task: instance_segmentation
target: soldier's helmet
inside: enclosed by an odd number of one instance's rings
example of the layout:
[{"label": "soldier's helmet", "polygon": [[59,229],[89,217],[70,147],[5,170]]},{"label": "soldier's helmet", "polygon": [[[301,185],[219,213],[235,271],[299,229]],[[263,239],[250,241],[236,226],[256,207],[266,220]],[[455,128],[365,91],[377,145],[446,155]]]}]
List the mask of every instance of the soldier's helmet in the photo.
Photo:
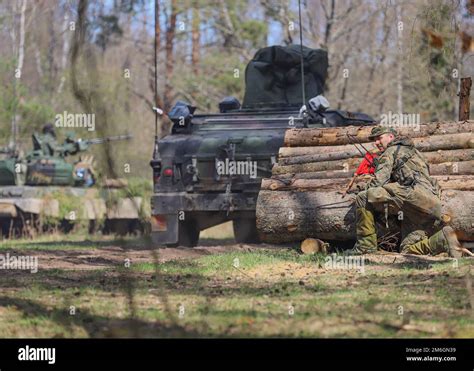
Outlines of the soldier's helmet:
[{"label": "soldier's helmet", "polygon": [[42,131],[43,134],[49,134],[56,138],[55,130],[53,124],[49,123],[48,123],[44,125]]},{"label": "soldier's helmet", "polygon": [[379,136],[383,134],[390,134],[390,133],[396,136],[397,136],[397,132],[394,128],[386,126],[376,126],[374,127],[373,127],[369,136],[369,140],[373,140],[377,138]]}]

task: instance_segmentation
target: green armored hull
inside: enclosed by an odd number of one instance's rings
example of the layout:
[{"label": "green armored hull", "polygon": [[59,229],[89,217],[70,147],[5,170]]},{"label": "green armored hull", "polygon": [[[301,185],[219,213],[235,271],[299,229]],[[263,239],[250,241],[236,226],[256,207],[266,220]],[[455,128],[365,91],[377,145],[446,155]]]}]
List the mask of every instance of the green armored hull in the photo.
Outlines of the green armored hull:
[{"label": "green armored hull", "polygon": [[72,163],[66,161],[65,157],[87,150],[89,144],[99,144],[106,141],[128,139],[129,136],[103,138],[84,141],[68,139],[63,145],[58,145],[55,136],[48,134],[41,136],[35,133],[33,137],[33,150],[25,156],[20,156],[15,150],[9,149],[2,151],[6,156],[0,160],[0,227],[3,235],[16,236],[32,232],[44,232],[57,227],[68,230],[77,225],[86,225],[91,232],[101,229],[105,232],[124,234],[142,229],[142,220],[150,212],[143,208],[142,198],[127,187],[127,182],[122,180],[110,180],[100,187],[96,183],[96,177],[91,156],[82,158]]},{"label": "green armored hull", "polygon": [[60,225],[70,227],[77,223],[86,224],[89,229],[100,229],[104,231],[125,234],[140,229],[140,222],[149,213],[144,207],[142,197],[126,197],[122,189],[106,189],[51,186],[47,187],[29,186],[5,186],[0,188],[0,221],[3,235],[10,235],[14,233],[22,232],[26,229],[33,228],[37,231]]}]

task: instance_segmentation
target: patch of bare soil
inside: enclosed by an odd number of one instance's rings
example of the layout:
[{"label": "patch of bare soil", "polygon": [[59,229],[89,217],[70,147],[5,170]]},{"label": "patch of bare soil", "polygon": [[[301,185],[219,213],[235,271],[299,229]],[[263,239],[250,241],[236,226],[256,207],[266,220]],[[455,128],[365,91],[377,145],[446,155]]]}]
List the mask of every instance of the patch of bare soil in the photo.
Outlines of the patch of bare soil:
[{"label": "patch of bare soil", "polygon": [[316,263],[302,265],[294,262],[276,262],[276,263],[260,266],[256,268],[244,271],[247,276],[258,281],[266,281],[275,282],[284,279],[300,280],[304,282],[304,281],[324,272]]},{"label": "patch of bare soil", "polygon": [[436,256],[403,254],[390,252],[380,252],[375,254],[368,254],[364,256],[365,264],[370,265],[373,270],[384,269],[388,267],[407,266],[412,266],[420,268],[424,267],[428,268],[437,263],[443,263],[453,261],[455,260],[447,256],[447,254],[441,254]]},{"label": "patch of bare soil", "polygon": [[35,250],[15,249],[3,250],[4,254],[8,253],[12,256],[27,256],[37,257],[38,261],[39,269],[85,270],[92,270],[110,267],[125,263],[127,258],[132,263],[153,263],[157,258],[159,262],[164,262],[172,260],[199,258],[206,255],[228,253],[233,252],[254,251],[264,248],[268,249],[273,248],[277,249],[282,248],[263,244],[259,245],[235,244],[225,245],[201,246],[193,248],[178,247],[176,248],[160,248],[151,250],[147,250],[140,248],[113,246],[106,246],[93,249],[76,249],[72,248],[62,249],[41,249]]}]

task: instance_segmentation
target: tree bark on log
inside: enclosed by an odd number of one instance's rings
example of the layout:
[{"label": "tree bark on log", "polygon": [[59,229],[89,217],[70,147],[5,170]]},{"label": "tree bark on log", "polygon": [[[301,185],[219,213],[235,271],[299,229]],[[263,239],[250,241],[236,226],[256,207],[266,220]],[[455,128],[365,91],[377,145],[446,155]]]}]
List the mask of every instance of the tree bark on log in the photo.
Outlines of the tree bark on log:
[{"label": "tree bark on log", "polygon": [[459,150],[448,150],[442,151],[440,150],[432,152],[425,152],[422,154],[423,156],[429,164],[437,164],[445,162],[449,162],[468,161],[474,160],[474,149],[461,149]]},{"label": "tree bark on log", "polygon": [[[349,178],[353,176],[357,168],[354,162],[347,161],[347,164],[345,168],[341,170],[325,170],[319,171],[318,169],[325,166],[331,166],[331,164],[326,163],[321,166],[320,163],[311,163],[298,165],[280,166],[277,164],[273,166],[272,173],[273,175],[278,176],[289,174],[291,178],[295,174],[301,175],[308,174],[306,178],[315,179],[342,178]],[[429,164],[430,171],[430,175],[474,175],[474,160],[472,161],[452,162],[448,162],[437,164]]]},{"label": "tree bark on log", "polygon": [[[284,147],[290,147],[318,146],[350,144],[354,142],[369,142],[369,136],[373,126],[347,126],[349,127],[302,129],[291,129],[286,131],[284,141]],[[474,131],[474,120],[469,121],[453,122],[440,122],[421,124],[418,131],[415,131],[413,127],[407,127],[397,128],[397,132],[402,136],[407,136],[411,138],[424,137],[436,135],[441,135],[461,133],[468,133]]]},{"label": "tree bark on log", "polygon": [[[342,198],[341,192],[332,191],[324,192],[301,192],[260,190],[256,208],[257,226],[262,241],[270,243],[283,243],[301,241],[307,238],[317,238],[323,240],[338,240],[342,241],[355,240],[355,213],[354,196]],[[442,192],[443,213],[449,215],[451,219],[450,225],[454,228],[460,240],[465,241],[474,241],[474,219],[472,208],[466,205],[474,205],[474,192],[470,191],[447,190]]]},{"label": "tree bark on log", "polygon": [[[263,179],[261,185],[261,190],[284,191],[292,190],[293,191],[306,191],[323,190],[342,191],[346,189],[349,184],[349,180],[344,178],[340,179],[301,179],[295,178],[283,180],[276,178],[270,179]],[[442,189],[469,190],[474,190],[474,176],[466,176],[459,175],[455,176],[433,176],[437,179],[439,184]],[[355,187],[360,183],[366,183],[361,179],[359,182],[356,178],[353,187]]]},{"label": "tree bark on log", "polygon": [[474,161],[463,161],[461,162],[448,162],[437,164],[430,164],[429,166],[430,170],[430,174],[435,175],[470,175],[474,174]]},{"label": "tree bark on log", "polygon": [[282,179],[282,180],[295,178],[300,179],[342,179],[340,178],[346,179],[352,177],[355,171],[337,170],[330,170],[328,171],[307,172],[299,173],[298,172],[279,174],[275,174],[273,177],[277,179]]},{"label": "tree bark on log", "polygon": [[331,161],[314,162],[288,165],[280,165],[280,163],[275,164],[272,169],[272,174],[274,175],[287,173],[310,172],[322,171],[331,170],[344,170],[349,171],[349,169],[355,169],[358,167],[362,160],[361,158],[348,158],[350,159]]},{"label": "tree bark on log", "polygon": [[[424,152],[443,150],[465,149],[474,148],[474,134],[472,133],[465,133],[446,135],[437,135],[429,137],[414,138],[413,141],[415,146],[419,151]],[[360,152],[353,143],[350,145],[299,147],[282,147],[279,151],[279,157],[285,157],[309,155],[332,154],[333,157],[340,155],[342,153],[346,153],[351,154],[347,157],[352,157],[357,156]],[[373,143],[363,143],[364,147],[369,151],[377,151],[377,149]],[[336,158],[328,158],[332,160]]]},{"label": "tree bark on log", "polygon": [[[337,160],[340,163],[344,163],[344,160],[351,159],[356,159],[360,163],[363,154],[359,153],[354,156],[350,156],[343,152],[341,153],[331,153],[319,155],[308,155],[289,157],[284,157],[279,160],[278,165],[282,166],[328,161],[335,164]],[[474,160],[474,149],[460,149],[456,150],[450,150],[442,151],[440,150],[432,152],[424,152],[423,157],[431,164],[446,162],[465,161]]]}]

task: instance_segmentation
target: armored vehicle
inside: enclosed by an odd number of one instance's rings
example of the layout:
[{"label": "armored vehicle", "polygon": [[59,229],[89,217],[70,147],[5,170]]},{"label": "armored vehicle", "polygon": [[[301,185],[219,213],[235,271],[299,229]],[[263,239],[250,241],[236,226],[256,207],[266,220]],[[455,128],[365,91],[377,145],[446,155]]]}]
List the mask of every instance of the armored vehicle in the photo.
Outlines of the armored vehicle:
[{"label": "armored vehicle", "polygon": [[130,135],[86,140],[75,140],[72,136],[68,136],[64,144],[60,145],[56,142],[54,131],[51,125],[46,125],[42,135],[33,134],[33,150],[24,155],[18,152],[14,146],[5,148],[0,151],[0,222],[2,236],[30,235],[45,231],[52,226],[59,227],[68,231],[75,223],[86,223],[91,233],[101,227],[103,231],[124,234],[140,228],[141,213],[143,212],[142,198],[129,195],[122,189],[126,182],[106,180],[99,188],[93,165],[92,156],[82,156],[74,163],[67,162],[65,157],[87,150],[91,144],[99,144],[110,141],[130,139]]},{"label": "armored vehicle", "polygon": [[[260,49],[246,67],[245,76],[246,88],[242,107],[236,98],[230,97],[224,98],[219,105],[219,113],[207,114],[194,114],[196,107],[179,100],[168,115],[173,122],[172,133],[155,142],[155,154],[150,164],[153,168],[154,192],[151,201],[151,226],[153,242],[158,245],[173,245],[194,246],[198,243],[200,231],[232,219],[235,238],[238,243],[254,243],[258,241],[255,218],[256,203],[262,177],[270,177],[272,165],[276,162],[279,148],[283,145],[284,134],[288,128],[363,125],[373,124],[374,120],[366,114],[330,109],[327,101],[322,95],[327,74],[328,64],[327,51],[291,45],[286,47],[273,46]],[[304,80],[301,75],[303,59]],[[303,100],[303,85],[305,97],[312,99]]]}]

